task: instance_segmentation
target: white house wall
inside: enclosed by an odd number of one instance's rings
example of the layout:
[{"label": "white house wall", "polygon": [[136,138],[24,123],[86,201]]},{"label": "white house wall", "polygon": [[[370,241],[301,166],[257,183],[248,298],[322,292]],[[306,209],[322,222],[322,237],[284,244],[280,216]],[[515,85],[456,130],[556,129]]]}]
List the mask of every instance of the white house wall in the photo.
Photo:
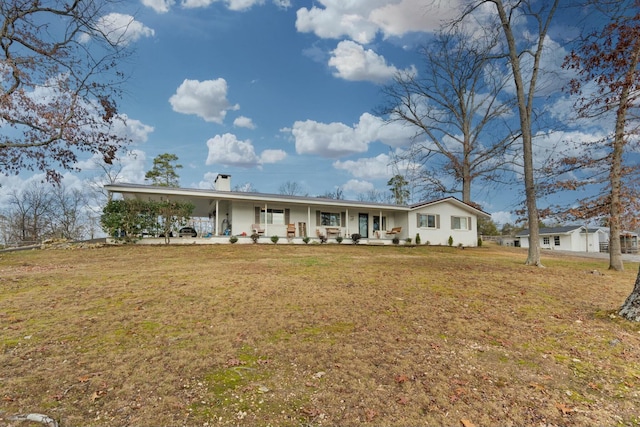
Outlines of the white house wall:
[{"label": "white house wall", "polygon": [[[460,243],[464,246],[477,246],[477,217],[468,210],[451,203],[445,202],[431,205],[412,211],[408,215],[409,238],[410,236],[415,243],[416,235],[420,235],[421,244],[442,245],[448,245],[449,237],[453,237],[453,245],[457,247]],[[428,214],[439,215],[440,220],[439,224],[439,228],[432,228],[418,227],[418,214]],[[471,218],[471,227],[467,230],[452,230],[452,216]]]},{"label": "white house wall", "polygon": [[[541,249],[570,251],[579,252],[599,252],[599,243],[601,232],[588,233],[588,250],[587,247],[587,241],[585,241],[585,232],[580,232],[579,228],[568,234],[557,234],[540,236],[540,245]],[[528,236],[520,237],[520,247],[525,248],[529,248],[529,240]],[[560,236],[560,245],[556,247],[555,243],[554,236]],[[549,243],[547,245],[544,241],[545,237],[549,239]]]}]

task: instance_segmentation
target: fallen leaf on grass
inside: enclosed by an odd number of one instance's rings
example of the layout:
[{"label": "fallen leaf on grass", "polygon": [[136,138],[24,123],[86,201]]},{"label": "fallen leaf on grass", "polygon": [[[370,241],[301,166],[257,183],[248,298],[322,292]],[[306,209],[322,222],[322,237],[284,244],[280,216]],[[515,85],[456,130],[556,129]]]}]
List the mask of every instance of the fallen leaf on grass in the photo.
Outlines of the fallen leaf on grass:
[{"label": "fallen leaf on grass", "polygon": [[227,367],[233,367],[240,366],[244,364],[243,362],[236,358],[232,358],[227,361]]},{"label": "fallen leaf on grass", "polygon": [[305,415],[310,418],[314,418],[318,417],[321,413],[320,410],[314,407],[308,408],[310,407],[306,407],[301,409],[301,412]]},{"label": "fallen leaf on grass", "polygon": [[78,378],[78,381],[82,383],[88,382],[91,378],[90,376],[86,375]]},{"label": "fallen leaf on grass", "polygon": [[533,388],[538,391],[539,391],[544,394],[548,394],[544,386],[538,383],[533,383],[529,384],[529,387]]},{"label": "fallen leaf on grass", "polygon": [[475,423],[474,425],[470,420],[466,419],[461,419],[460,421],[463,427],[475,427]]},{"label": "fallen leaf on grass", "polygon": [[105,394],[106,394],[106,391],[100,390],[98,390],[93,393],[91,397],[92,402],[94,402],[99,399]]},{"label": "fallen leaf on grass", "polygon": [[2,400],[6,402],[13,402],[14,400],[13,398],[7,395],[3,396]]},{"label": "fallen leaf on grass", "polygon": [[366,409],[365,412],[366,417],[369,422],[379,415],[379,414],[376,410],[370,409]]},{"label": "fallen leaf on grass", "polygon": [[409,399],[405,396],[400,396],[400,397],[396,399],[396,401],[398,404],[405,405],[409,402]]},{"label": "fallen leaf on grass", "polygon": [[556,403],[556,408],[561,411],[563,415],[566,415],[571,413],[575,411],[573,410],[575,409],[567,407],[565,404],[559,403],[561,404]]},{"label": "fallen leaf on grass", "polygon": [[410,379],[405,375],[397,375],[395,378],[395,382],[399,384],[403,383],[408,381]]}]

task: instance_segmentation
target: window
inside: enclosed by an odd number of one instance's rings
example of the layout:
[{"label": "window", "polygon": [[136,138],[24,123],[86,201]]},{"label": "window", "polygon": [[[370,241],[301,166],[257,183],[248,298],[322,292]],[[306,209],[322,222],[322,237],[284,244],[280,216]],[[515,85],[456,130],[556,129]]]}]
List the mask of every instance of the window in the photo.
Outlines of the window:
[{"label": "window", "polygon": [[[376,231],[381,229],[380,224],[380,217],[378,216],[373,216],[373,230]],[[387,224],[385,215],[382,218],[382,229],[385,230],[386,230],[386,224]]]},{"label": "window", "polygon": [[439,215],[429,214],[417,214],[418,228],[440,228],[440,224]]},{"label": "window", "polygon": [[455,230],[470,230],[471,228],[471,218],[469,217],[462,217],[452,216],[451,219],[451,228]]},{"label": "window", "polygon": [[554,236],[554,245],[556,246],[560,246],[560,236]]},{"label": "window", "polygon": [[548,237],[543,237],[543,245],[549,245],[550,243],[550,238]]},{"label": "window", "polygon": [[267,209],[265,212],[265,209],[262,209],[260,215],[260,223],[265,224],[270,224],[285,225],[285,211],[282,209]]},{"label": "window", "polygon": [[327,212],[321,212],[320,215],[321,221],[320,219],[320,224],[323,226],[335,226],[340,227],[341,225],[341,214],[339,213]]}]

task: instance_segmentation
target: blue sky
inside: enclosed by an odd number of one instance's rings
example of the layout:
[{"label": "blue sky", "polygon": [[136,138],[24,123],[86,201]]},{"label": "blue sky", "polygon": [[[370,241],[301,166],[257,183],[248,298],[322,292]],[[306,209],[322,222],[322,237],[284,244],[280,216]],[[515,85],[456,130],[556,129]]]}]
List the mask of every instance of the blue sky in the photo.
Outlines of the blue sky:
[{"label": "blue sky", "polygon": [[[385,102],[381,90],[398,70],[420,70],[421,60],[416,49],[425,43],[443,21],[455,15],[456,1],[429,4],[423,0],[145,0],[121,2],[105,19],[118,35],[126,27],[125,41],[135,52],[121,67],[128,75],[118,110],[127,120],[126,132],[133,140],[132,155],[121,157],[120,181],[142,184],[156,154],[175,153],[183,167],[179,172],[182,187],[211,188],[218,172],[232,175],[232,187],[248,184],[260,192],[277,193],[284,182],[297,182],[310,197],[339,189],[351,200],[371,190],[388,192],[387,180],[395,173],[390,164],[390,153],[406,148],[415,130],[395,124],[385,125],[373,112]],[[496,189],[477,188],[472,197],[486,211],[492,213],[497,223],[512,222],[522,191],[519,182]],[[554,54],[548,56],[548,68],[558,70],[565,52],[560,39],[573,31],[571,27],[557,25],[548,42]],[[99,173],[91,158],[79,163],[84,172],[65,174],[65,182],[76,186]],[[0,177],[1,193],[39,177],[24,174],[17,177]],[[556,120],[569,115],[570,102],[556,98],[551,105]],[[548,137],[557,142],[568,135]],[[588,140],[589,132],[579,136]]]}]

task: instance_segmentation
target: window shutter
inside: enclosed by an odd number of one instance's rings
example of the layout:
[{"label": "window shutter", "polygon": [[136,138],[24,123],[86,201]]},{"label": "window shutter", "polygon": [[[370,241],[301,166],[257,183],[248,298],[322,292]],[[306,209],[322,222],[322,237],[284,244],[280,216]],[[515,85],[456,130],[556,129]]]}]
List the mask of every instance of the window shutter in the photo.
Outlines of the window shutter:
[{"label": "window shutter", "polygon": [[290,209],[285,209],[284,215],[285,217],[285,224],[289,224],[290,222]]},{"label": "window shutter", "polygon": [[440,214],[436,215],[436,228],[439,229],[440,227],[440,215],[438,215]]},{"label": "window shutter", "polygon": [[320,226],[321,224],[321,213],[318,209],[316,212],[316,226]]},{"label": "window shutter", "polygon": [[416,221],[417,228],[420,228],[421,224],[420,218],[421,220],[421,214],[416,214],[417,223]]},{"label": "window shutter", "polygon": [[468,230],[470,230],[471,232],[472,228],[472,218],[470,217],[468,217]]},{"label": "window shutter", "polygon": [[257,206],[255,208],[255,224],[260,224],[260,218],[261,208]]},{"label": "window shutter", "polygon": [[341,212],[341,227],[346,227],[346,212]]}]

